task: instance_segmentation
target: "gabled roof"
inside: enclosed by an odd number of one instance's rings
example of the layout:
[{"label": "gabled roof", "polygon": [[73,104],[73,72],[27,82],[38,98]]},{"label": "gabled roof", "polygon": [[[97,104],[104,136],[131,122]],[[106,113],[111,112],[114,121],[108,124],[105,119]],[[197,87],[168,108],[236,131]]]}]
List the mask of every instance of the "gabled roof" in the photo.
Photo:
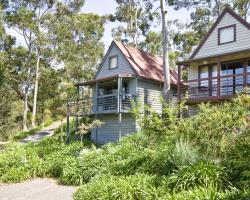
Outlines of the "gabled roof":
[{"label": "gabled roof", "polygon": [[[162,82],[164,81],[163,68],[163,60],[162,58],[158,56],[152,55],[141,50],[140,49],[129,46],[117,41],[113,41],[121,51],[130,64],[133,69],[133,70],[137,76],[147,79],[155,80],[156,81]],[[172,69],[170,69],[170,81],[171,83],[176,85],[178,80],[178,75],[176,71]]]},{"label": "gabled roof", "polygon": [[[137,48],[129,46],[117,41],[113,40],[107,52],[104,57],[96,74],[97,75],[103,65],[109,54],[109,53],[115,44],[116,45],[130,65],[129,67],[131,68],[134,73],[128,74],[129,73],[112,75],[113,76],[98,79],[96,76],[94,80],[92,80],[84,82],[78,83],[75,85],[89,85],[94,84],[98,81],[103,81],[116,77],[131,77],[135,76],[140,77],[146,79],[153,80],[159,82],[164,82],[163,67],[163,60],[161,57],[149,54]],[[178,75],[176,70],[170,69],[170,80],[171,84],[177,85],[178,81]]]},{"label": "gabled roof", "polygon": [[212,33],[220,22],[227,12],[228,13],[231,15],[247,28],[250,30],[250,24],[236,13],[229,7],[227,6],[220,15],[210,29],[198,46],[193,53],[190,58],[190,59],[194,59],[194,58],[202,47]]}]

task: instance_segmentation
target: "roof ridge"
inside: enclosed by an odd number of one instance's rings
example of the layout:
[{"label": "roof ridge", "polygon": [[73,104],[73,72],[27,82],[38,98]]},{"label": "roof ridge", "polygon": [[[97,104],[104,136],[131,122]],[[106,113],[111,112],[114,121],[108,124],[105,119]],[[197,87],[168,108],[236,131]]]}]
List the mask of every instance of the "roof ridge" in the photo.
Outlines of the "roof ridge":
[{"label": "roof ridge", "polygon": [[[148,79],[151,79],[157,81],[163,82],[164,77],[163,73],[163,59],[160,57],[156,55],[150,54],[138,48],[129,46],[121,42],[117,41],[114,40],[114,41],[116,45],[124,56],[137,76]],[[170,69],[170,73],[171,83],[173,84],[177,84],[177,74],[176,70],[172,69]]]}]

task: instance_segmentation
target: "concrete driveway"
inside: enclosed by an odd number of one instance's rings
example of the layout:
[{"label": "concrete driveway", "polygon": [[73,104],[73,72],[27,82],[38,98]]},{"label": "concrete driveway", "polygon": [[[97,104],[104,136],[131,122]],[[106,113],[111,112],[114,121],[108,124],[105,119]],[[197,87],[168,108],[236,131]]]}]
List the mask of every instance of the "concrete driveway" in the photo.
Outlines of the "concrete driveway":
[{"label": "concrete driveway", "polygon": [[58,185],[55,180],[51,179],[36,179],[28,181],[22,183],[12,184],[8,184],[0,185],[0,200],[72,200],[73,198],[73,194],[76,190],[77,188],[75,187]]}]

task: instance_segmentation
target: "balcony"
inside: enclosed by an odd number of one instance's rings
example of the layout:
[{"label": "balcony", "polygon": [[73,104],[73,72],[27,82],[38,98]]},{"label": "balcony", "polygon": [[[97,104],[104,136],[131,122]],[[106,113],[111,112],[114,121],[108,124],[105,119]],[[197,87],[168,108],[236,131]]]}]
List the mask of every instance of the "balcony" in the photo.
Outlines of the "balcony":
[{"label": "balcony", "polygon": [[224,100],[232,98],[235,94],[242,92],[244,92],[248,94],[250,94],[250,72],[246,72],[248,73],[235,74],[231,75],[224,75],[217,77],[204,78],[185,81],[180,81],[178,95],[180,100],[184,98],[187,94],[187,102],[191,103],[202,102],[210,101],[213,102]]},{"label": "balcony", "polygon": [[130,111],[131,106],[131,102],[136,99],[136,95],[126,94],[119,94],[121,95],[115,94],[111,94],[107,95],[102,95],[95,98],[87,97],[89,98],[80,99],[72,101],[68,101],[67,106],[67,114],[70,115],[82,115],[80,116],[86,115],[90,115],[104,113],[116,113],[120,112],[127,113]]},{"label": "balcony", "polygon": [[131,102],[133,99],[134,101],[136,96],[131,94],[124,94],[126,93],[118,95],[119,94],[111,94],[98,96],[96,99],[96,104],[93,108],[94,113],[112,113],[125,112],[129,112],[129,111],[131,107]]}]

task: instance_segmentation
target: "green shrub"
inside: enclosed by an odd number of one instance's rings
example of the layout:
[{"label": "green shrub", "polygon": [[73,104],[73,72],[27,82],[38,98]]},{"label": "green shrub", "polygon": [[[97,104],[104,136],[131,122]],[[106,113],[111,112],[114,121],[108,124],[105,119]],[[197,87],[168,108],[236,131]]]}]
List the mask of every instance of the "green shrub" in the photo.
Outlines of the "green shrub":
[{"label": "green shrub", "polygon": [[197,187],[200,187],[207,188],[211,185],[213,185],[219,188],[219,189],[223,189],[229,187],[230,185],[226,178],[226,174],[224,173],[224,169],[211,162],[207,161],[200,161],[196,163],[188,166],[187,166],[180,170],[175,174],[166,179],[166,186],[176,191],[187,190]]},{"label": "green shrub", "polygon": [[188,142],[181,139],[176,141],[175,140],[175,145],[171,153],[171,159],[174,164],[179,168],[195,163],[200,157],[198,150],[198,148],[196,148],[193,146]]},{"label": "green shrub", "polygon": [[237,136],[245,130],[249,126],[248,117],[250,114],[250,97],[242,95],[235,99],[231,102],[227,102],[222,105],[201,104],[200,108],[200,112],[196,115],[190,118],[178,120],[178,123],[171,126],[170,134],[177,135],[185,140],[191,141],[200,148],[200,151],[205,157],[216,158],[224,156],[226,150],[230,147]]},{"label": "green shrub", "polygon": [[13,183],[21,182],[30,178],[31,178],[30,171],[29,173],[28,168],[24,167],[19,167],[15,168],[13,167],[11,168],[4,174],[0,177],[0,181],[3,182],[10,183],[15,182]]},{"label": "green shrub", "polygon": [[[15,144],[11,144],[5,149],[1,152],[0,157],[0,182],[19,182],[30,178],[39,177],[59,177],[63,176],[64,169],[68,167],[68,163],[71,163],[77,160],[77,158],[84,145],[78,142],[74,142],[68,145],[61,143],[59,137],[53,137],[49,138],[44,138],[41,142],[37,143],[29,143],[25,145]],[[70,171],[69,167],[67,170]]]},{"label": "green shrub", "polygon": [[241,134],[232,147],[227,151],[227,155],[223,163],[226,168],[230,178],[230,181],[235,185],[241,188],[246,188],[250,189],[250,128],[245,131],[245,132]]},{"label": "green shrub", "polygon": [[105,200],[112,199],[128,200],[153,199],[158,199],[157,184],[158,181],[156,176],[150,176],[142,174],[130,176],[104,176],[95,179],[89,183],[80,187],[74,195],[74,200],[92,200],[101,199]]}]

